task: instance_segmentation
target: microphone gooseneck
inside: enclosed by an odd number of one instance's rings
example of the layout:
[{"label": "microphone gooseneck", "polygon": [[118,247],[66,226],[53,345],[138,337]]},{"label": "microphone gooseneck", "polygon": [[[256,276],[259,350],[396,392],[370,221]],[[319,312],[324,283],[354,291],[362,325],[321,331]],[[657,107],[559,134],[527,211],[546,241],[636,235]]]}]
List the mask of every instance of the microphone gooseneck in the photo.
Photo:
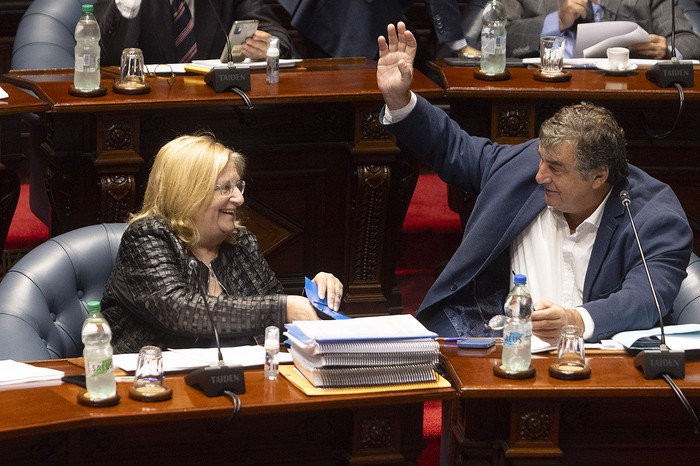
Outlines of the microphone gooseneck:
[{"label": "microphone gooseneck", "polygon": [[222,31],[225,37],[227,54],[226,54],[229,68],[233,66],[233,61],[232,48],[228,34],[219,16],[219,15],[214,6],[212,0],[208,0],[209,5],[217,21],[218,25]]},{"label": "microphone gooseneck", "polygon": [[649,271],[647,262],[645,257],[634,221],[630,210],[631,198],[628,191],[624,190],[620,192],[621,203],[625,206],[636,241],[651,290],[659,318],[661,349],[666,348],[665,332],[663,322],[663,317],[653,282]]},{"label": "microphone gooseneck", "polygon": [[[219,366],[225,366],[224,359],[222,354],[221,347],[219,337],[217,329],[208,301],[208,294],[205,289],[203,283],[199,280],[197,280],[198,285],[201,296],[202,295],[204,302],[204,306],[209,320],[212,326],[213,331],[218,352]],[[196,276],[198,269],[196,261],[193,258],[189,263],[189,267],[192,269]]]},{"label": "microphone gooseneck", "polygon": [[624,190],[620,192],[620,199],[627,212],[634,235],[655,303],[659,319],[660,337],[660,345],[659,350],[644,350],[638,353],[635,357],[635,366],[639,368],[643,371],[645,378],[650,379],[656,378],[660,376],[665,378],[672,376],[681,379],[685,377],[685,351],[672,351],[667,347],[662,313],[653,282],[643,250],[633,217],[630,209],[631,197],[628,191]]},{"label": "microphone gooseneck", "polygon": [[[187,384],[201,390],[209,397],[224,395],[235,398],[235,394],[245,393],[245,384],[243,367],[239,365],[226,365],[223,358],[217,328],[208,301],[208,294],[204,286],[203,282],[199,280],[199,267],[196,260],[192,259],[188,264],[197,283],[197,288],[202,297],[207,315],[212,327],[216,342],[218,353],[218,365],[201,368],[195,370],[184,377]],[[236,413],[240,407],[240,401],[235,411]]]}]

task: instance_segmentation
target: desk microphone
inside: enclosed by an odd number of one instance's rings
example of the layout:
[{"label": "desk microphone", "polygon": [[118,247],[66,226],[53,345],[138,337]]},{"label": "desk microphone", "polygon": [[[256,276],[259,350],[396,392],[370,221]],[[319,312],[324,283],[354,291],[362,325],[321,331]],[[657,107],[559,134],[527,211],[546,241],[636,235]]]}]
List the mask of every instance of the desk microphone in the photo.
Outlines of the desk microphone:
[{"label": "desk microphone", "polygon": [[675,16],[676,0],[669,0],[671,3],[671,10],[672,14],[671,21],[671,60],[660,61],[646,71],[645,75],[647,79],[656,83],[660,88],[665,88],[675,84],[684,87],[694,87],[694,76],[693,65],[691,61],[680,61],[676,55],[675,39],[676,31]]},{"label": "desk microphone", "polygon": [[233,64],[233,60],[232,49],[228,35],[211,0],[209,0],[209,4],[219,25],[225,36],[228,61],[228,66],[224,67],[213,67],[204,77],[205,83],[214,89],[218,93],[232,89],[244,99],[249,108],[253,108],[245,92],[250,91],[251,86],[250,81],[250,68],[236,68]]},{"label": "desk microphone", "polygon": [[634,363],[636,367],[642,370],[646,379],[653,379],[666,374],[682,380],[685,376],[685,351],[672,351],[666,345],[665,333],[664,329],[663,318],[659,303],[634,221],[629,207],[631,203],[631,199],[628,191],[624,190],[620,192],[621,203],[625,206],[638,247],[658,313],[659,318],[660,336],[660,345],[658,350],[652,349],[646,349],[639,352],[635,357]]},{"label": "desk microphone", "polygon": [[[239,365],[226,365],[223,358],[217,328],[210,309],[207,298],[208,294],[198,279],[201,294],[204,300],[204,305],[209,319],[213,329],[218,352],[218,365],[214,365],[197,369],[185,376],[185,382],[189,385],[201,390],[209,397],[223,395],[225,390],[238,394],[245,393],[245,384],[243,367]],[[190,260],[189,266],[196,278],[198,274],[198,268],[196,260]]]}]

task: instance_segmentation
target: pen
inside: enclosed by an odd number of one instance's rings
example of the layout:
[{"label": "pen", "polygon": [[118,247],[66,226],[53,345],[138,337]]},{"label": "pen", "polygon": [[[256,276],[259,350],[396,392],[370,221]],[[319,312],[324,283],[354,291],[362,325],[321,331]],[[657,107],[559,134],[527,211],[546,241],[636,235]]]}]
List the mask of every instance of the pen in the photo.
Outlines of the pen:
[{"label": "pen", "polygon": [[463,337],[447,337],[442,339],[445,342],[455,342],[460,341],[466,339]]}]

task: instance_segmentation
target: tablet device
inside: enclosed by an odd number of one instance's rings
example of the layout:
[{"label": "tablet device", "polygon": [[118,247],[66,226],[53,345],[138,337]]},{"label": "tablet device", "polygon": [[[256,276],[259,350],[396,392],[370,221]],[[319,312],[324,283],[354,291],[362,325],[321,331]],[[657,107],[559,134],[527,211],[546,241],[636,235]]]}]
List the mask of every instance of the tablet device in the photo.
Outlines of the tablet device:
[{"label": "tablet device", "polygon": [[[246,38],[251,37],[256,31],[258,27],[258,20],[240,20],[234,22],[229,32],[228,37],[229,42],[232,49],[231,53],[235,57],[241,55],[240,47]],[[228,62],[228,44],[226,44],[223,49],[220,58],[221,62],[226,63]]]}]

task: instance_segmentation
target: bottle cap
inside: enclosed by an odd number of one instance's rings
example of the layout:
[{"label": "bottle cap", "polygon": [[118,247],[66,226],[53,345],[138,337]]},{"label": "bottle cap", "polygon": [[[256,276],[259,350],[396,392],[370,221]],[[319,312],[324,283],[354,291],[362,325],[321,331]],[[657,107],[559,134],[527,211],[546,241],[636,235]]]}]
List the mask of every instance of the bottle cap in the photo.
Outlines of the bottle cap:
[{"label": "bottle cap", "polygon": [[279,349],[279,331],[278,327],[274,326],[268,326],[265,330],[265,349]]},{"label": "bottle cap", "polygon": [[86,14],[89,13],[93,13],[94,11],[94,6],[91,4],[83,4],[81,9],[82,13]]},{"label": "bottle cap", "polygon": [[279,44],[278,46],[279,41],[278,37],[274,36],[271,36],[268,41],[268,47],[267,54],[270,55],[278,55],[279,53]]},{"label": "bottle cap", "polygon": [[514,283],[518,285],[523,285],[527,283],[526,275],[522,274],[515,274],[514,277]]},{"label": "bottle cap", "polygon": [[100,312],[101,310],[101,302],[96,300],[92,301],[87,302],[86,306],[89,313],[93,313]]}]

